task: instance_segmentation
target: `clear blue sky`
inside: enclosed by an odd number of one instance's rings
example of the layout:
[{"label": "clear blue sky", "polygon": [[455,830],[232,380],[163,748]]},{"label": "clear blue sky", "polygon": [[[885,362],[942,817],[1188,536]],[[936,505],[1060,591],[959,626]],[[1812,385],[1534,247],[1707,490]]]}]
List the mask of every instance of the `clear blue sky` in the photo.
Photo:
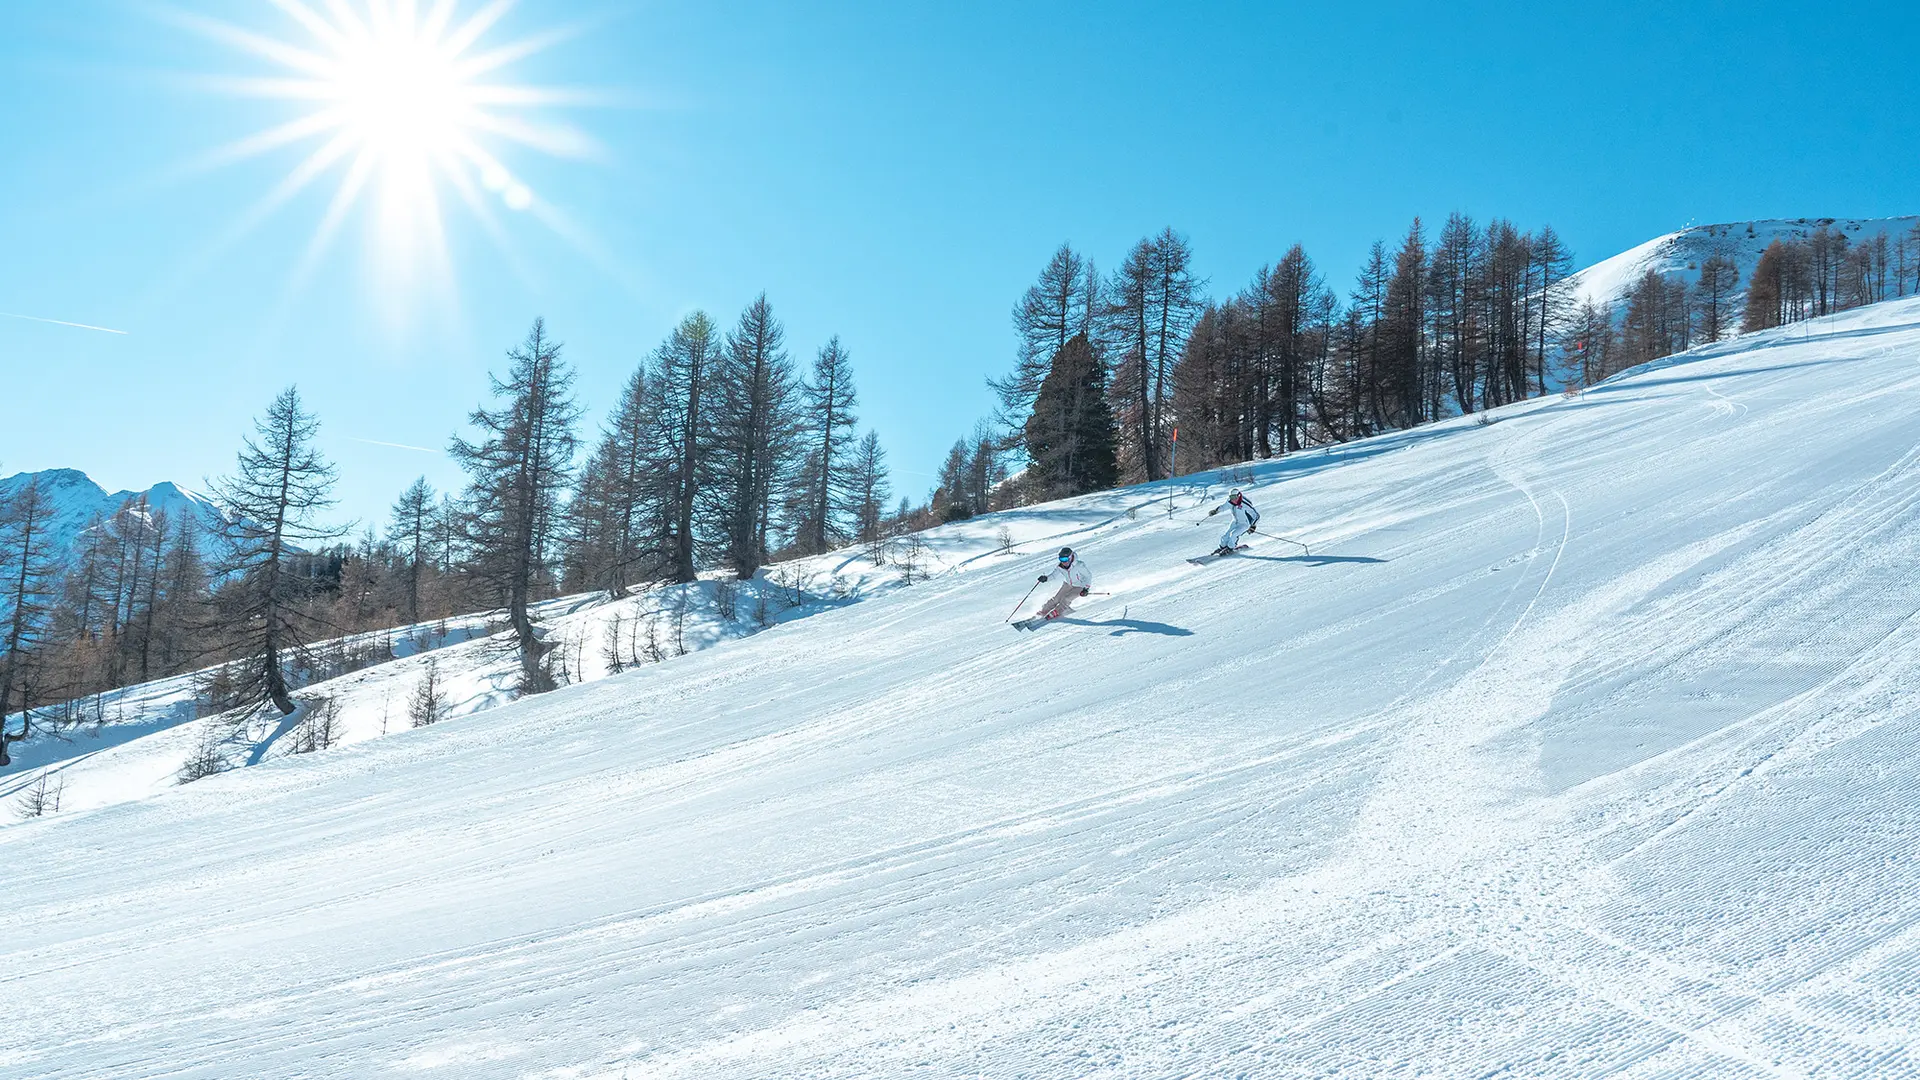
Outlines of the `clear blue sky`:
[{"label": "clear blue sky", "polygon": [[183,11],[310,47],[314,38],[278,6],[257,0],[0,2],[0,311],[125,329],[125,336],[0,318],[0,471],[77,466],[111,488],[200,480],[229,469],[241,433],[281,386],[296,381],[325,423],[324,446],[341,467],[342,514],[381,521],[394,494],[421,472],[443,489],[460,481],[445,457],[375,443],[441,448],[484,394],[486,374],[539,314],[566,344],[595,422],[628,372],[685,312],[704,307],[724,325],[765,289],[801,361],[834,332],[852,349],[865,425],[878,428],[904,491],[920,497],[947,446],[992,406],[982,381],[1010,364],[1009,308],[1063,239],[1111,268],[1137,238],[1171,224],[1189,237],[1214,294],[1231,291],[1299,240],[1344,294],[1368,243],[1455,210],[1557,228],[1584,264],[1693,221],[1920,213],[1920,18],[1911,4],[1626,3],[1584,5],[876,3],[521,1],[482,37],[475,51],[577,28],[489,77],[500,83],[593,89],[594,98],[519,113],[585,135],[591,154],[554,155],[481,136],[537,204],[517,212],[486,191],[495,236],[443,185],[446,264],[397,274],[381,255],[375,199],[362,198],[318,261],[298,269],[345,173],[343,162],[249,229],[241,218],[320,144],[315,138],[215,168],[195,168],[220,147],[312,112],[310,103],[227,93],[205,77],[285,75],[285,68],[194,26]]}]

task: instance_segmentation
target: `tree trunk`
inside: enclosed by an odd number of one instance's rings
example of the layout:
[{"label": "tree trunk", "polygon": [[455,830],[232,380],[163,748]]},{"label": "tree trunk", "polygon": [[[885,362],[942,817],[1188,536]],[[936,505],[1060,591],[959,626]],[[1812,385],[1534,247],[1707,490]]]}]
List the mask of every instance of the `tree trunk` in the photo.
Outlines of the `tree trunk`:
[{"label": "tree trunk", "polygon": [[31,716],[23,693],[22,728],[17,735],[6,732],[6,720],[18,667],[19,648],[25,635],[26,593],[29,577],[32,525],[29,521],[21,561],[21,569],[15,584],[13,617],[10,622],[4,666],[0,666],[0,767],[11,763],[6,748],[9,743],[23,740],[31,734]]},{"label": "tree trunk", "polygon": [[837,383],[830,382],[827,388],[824,416],[818,495],[815,511],[814,531],[815,535],[813,546],[816,552],[824,552],[828,547],[827,531],[830,506],[830,486],[832,474],[832,455],[833,433],[837,391]]},{"label": "tree trunk", "polygon": [[696,490],[698,455],[696,442],[699,424],[703,358],[693,360],[690,365],[687,419],[683,434],[681,476],[676,511],[676,579],[682,583],[691,583],[697,579],[693,544],[692,521]]}]

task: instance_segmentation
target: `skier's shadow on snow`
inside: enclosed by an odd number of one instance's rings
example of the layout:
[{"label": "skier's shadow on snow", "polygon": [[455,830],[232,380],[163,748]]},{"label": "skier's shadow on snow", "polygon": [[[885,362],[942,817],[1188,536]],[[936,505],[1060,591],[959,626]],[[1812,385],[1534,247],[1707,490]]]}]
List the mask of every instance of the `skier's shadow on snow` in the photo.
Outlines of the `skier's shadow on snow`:
[{"label": "skier's shadow on snow", "polygon": [[1281,557],[1237,554],[1233,557],[1236,562],[1243,559],[1257,561],[1267,561],[1279,563],[1296,563],[1314,566],[1344,564],[1383,564],[1389,560],[1365,556],[1302,555]]},{"label": "skier's shadow on snow", "polygon": [[1178,637],[1193,636],[1193,630],[1162,623],[1128,619],[1116,619],[1101,621],[1094,621],[1069,617],[1062,617],[1059,622],[1103,628],[1117,627],[1110,636],[1120,637],[1132,633],[1143,633]]}]

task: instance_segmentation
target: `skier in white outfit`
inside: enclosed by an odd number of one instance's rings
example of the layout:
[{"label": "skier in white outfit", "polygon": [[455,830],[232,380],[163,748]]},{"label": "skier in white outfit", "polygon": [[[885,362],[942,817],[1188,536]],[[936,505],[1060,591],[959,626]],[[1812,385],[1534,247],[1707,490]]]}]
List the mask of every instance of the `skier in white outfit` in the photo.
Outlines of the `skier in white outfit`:
[{"label": "skier in white outfit", "polygon": [[1231,491],[1227,503],[1210,511],[1209,517],[1225,509],[1232,510],[1232,521],[1222,537],[1220,546],[1214,554],[1228,554],[1235,550],[1242,535],[1256,531],[1260,515],[1251,502],[1236,488]]},{"label": "skier in white outfit", "polygon": [[1088,595],[1092,581],[1091,573],[1084,561],[1079,559],[1071,548],[1064,548],[1059,553],[1057,567],[1052,572],[1038,576],[1038,581],[1044,583],[1057,579],[1061,581],[1061,585],[1054,595],[1042,605],[1036,613],[1037,618],[1050,619],[1063,616],[1071,610],[1071,600]]}]

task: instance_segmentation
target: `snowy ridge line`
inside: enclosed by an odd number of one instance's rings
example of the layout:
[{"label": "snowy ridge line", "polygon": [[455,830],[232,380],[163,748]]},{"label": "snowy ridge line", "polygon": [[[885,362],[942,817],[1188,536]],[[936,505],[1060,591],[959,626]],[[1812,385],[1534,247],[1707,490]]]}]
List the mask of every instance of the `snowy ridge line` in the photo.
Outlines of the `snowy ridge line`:
[{"label": "snowy ridge line", "polygon": [[1576,272],[1566,280],[1576,303],[1592,302],[1601,307],[1614,307],[1618,316],[1632,284],[1648,271],[1691,285],[1699,279],[1699,264],[1716,251],[1728,254],[1735,260],[1735,276],[1743,287],[1736,290],[1731,315],[1736,324],[1744,303],[1745,285],[1762,251],[1775,240],[1806,240],[1824,225],[1847,236],[1853,245],[1876,236],[1910,235],[1920,220],[1918,216],[1882,218],[1829,218],[1759,219],[1754,221],[1692,225],[1651,240]]}]

